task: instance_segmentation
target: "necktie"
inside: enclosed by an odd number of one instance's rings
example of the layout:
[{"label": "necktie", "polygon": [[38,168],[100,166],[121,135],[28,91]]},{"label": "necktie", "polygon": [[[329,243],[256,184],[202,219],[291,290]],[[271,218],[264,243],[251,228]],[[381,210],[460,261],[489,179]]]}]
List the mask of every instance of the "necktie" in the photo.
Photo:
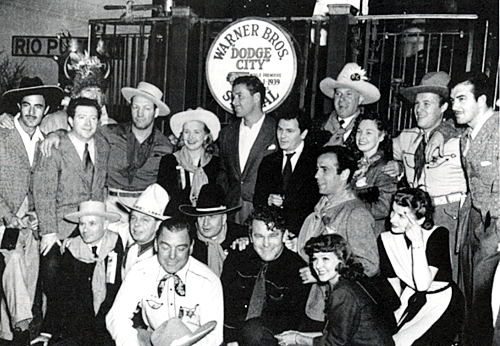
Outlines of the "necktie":
[{"label": "necktie", "polygon": [[97,247],[98,246],[92,246],[92,247],[91,249],[93,254],[95,258],[98,258]]},{"label": "necktie", "polygon": [[419,181],[425,166],[425,156],[426,140],[425,135],[422,131],[422,139],[417,148],[414,155],[415,164],[414,173],[415,171],[414,182],[415,186],[418,186],[418,181]]},{"label": "necktie", "polygon": [[285,166],[283,170],[282,177],[283,175],[283,185],[285,192],[292,174],[292,168],[291,159],[295,152],[287,154],[286,155],[286,161]]},{"label": "necktie", "polygon": [[266,301],[265,273],[266,273],[268,267],[268,263],[264,262],[257,276],[250,301],[247,313],[246,320],[257,317],[260,317]]},{"label": "necktie", "polygon": [[174,288],[176,293],[180,296],[185,296],[185,285],[182,281],[177,274],[166,274],[160,281],[157,290],[159,299],[161,296],[167,280],[172,277],[174,278]]},{"label": "necktie", "polygon": [[84,167],[86,173],[93,173],[94,167],[93,163],[92,162],[88,148],[88,143],[85,143],[85,147],[83,155],[83,159]]}]

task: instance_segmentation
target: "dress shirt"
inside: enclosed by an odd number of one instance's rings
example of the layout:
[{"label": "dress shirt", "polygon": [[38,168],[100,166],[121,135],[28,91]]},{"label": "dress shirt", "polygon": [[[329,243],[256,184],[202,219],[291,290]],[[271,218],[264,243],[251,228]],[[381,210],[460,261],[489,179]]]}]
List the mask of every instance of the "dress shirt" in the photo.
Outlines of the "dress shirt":
[{"label": "dress shirt", "polygon": [[[343,122],[341,126],[343,128],[347,128],[352,121],[359,115],[359,112],[358,112],[353,115],[349,117],[345,118],[339,118],[338,120]],[[343,136],[344,140],[345,142],[351,133],[352,131],[352,130],[346,131]]]},{"label": "dress shirt", "polygon": [[33,136],[30,137],[22,128],[19,122],[20,113],[15,116],[14,121],[15,126],[21,137],[27,153],[29,158],[30,165],[33,165],[34,156],[37,142],[39,141],[43,141],[44,137],[40,130],[38,126],[37,126]]},{"label": "dress shirt", "polygon": [[95,162],[95,143],[94,138],[91,138],[88,142],[84,142],[80,140],[71,132],[69,132],[68,135],[69,138],[73,144],[79,156],[83,163],[83,157],[85,149],[85,144],[88,144],[88,149],[93,165]]},{"label": "dress shirt", "polygon": [[[292,168],[292,172],[294,170],[298,160],[304,148],[304,141],[302,141],[297,148],[293,151],[295,153],[294,154],[290,159],[291,164]],[[283,170],[286,164],[287,156],[286,157],[287,153],[284,149],[283,152],[283,159],[282,170]]]},{"label": "dress shirt", "polygon": [[259,133],[265,118],[264,113],[261,118],[255,123],[250,128],[244,124],[244,119],[241,120],[239,131],[239,145],[238,143],[239,153],[240,168],[243,173],[245,165],[250,153],[252,147]]},{"label": "dress shirt", "polygon": [[162,296],[158,298],[158,285],[161,279],[167,274],[158,261],[158,257],[154,256],[135,265],[127,275],[119,291],[113,306],[106,318],[107,327],[117,346],[138,346],[137,330],[133,328],[132,319],[137,306],[141,306],[143,319],[147,326],[154,330],[168,319],[182,315],[182,320],[193,332],[200,326],[214,319],[217,323],[216,329],[194,345],[201,346],[207,346],[220,345],[223,340],[222,334],[223,328],[223,298],[221,282],[217,276],[205,265],[191,257],[183,268],[176,273],[186,286],[186,296],[179,296],[175,292],[173,279],[168,279],[165,285]]},{"label": "dress shirt", "polygon": [[475,127],[468,132],[465,132],[470,134],[470,136],[466,141],[465,147],[463,151],[463,155],[466,156],[468,151],[470,147],[470,140],[474,140],[485,123],[493,114],[493,110],[494,109],[490,108],[483,115],[479,120]]}]

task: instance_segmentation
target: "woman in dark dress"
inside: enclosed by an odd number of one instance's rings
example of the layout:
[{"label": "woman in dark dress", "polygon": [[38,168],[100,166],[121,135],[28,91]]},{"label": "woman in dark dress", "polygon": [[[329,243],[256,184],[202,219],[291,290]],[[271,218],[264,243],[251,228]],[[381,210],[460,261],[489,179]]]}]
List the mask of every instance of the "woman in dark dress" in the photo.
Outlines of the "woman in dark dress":
[{"label": "woman in dark dress", "polygon": [[389,159],[392,160],[392,142],[388,124],[377,112],[368,112],[357,117],[355,128],[357,128],[356,137],[356,145],[359,151],[358,170],[354,173],[352,181],[354,189],[359,198],[364,202],[376,221],[375,227],[376,237],[385,230],[386,221],[390,213],[392,197],[397,189],[397,179],[386,174],[382,171]]},{"label": "woman in dark dress", "polygon": [[200,190],[203,185],[216,182],[220,164],[219,158],[213,155],[214,149],[214,142],[218,137],[220,129],[220,122],[216,115],[211,112],[198,107],[196,110],[189,110],[173,115],[170,120],[170,126],[174,135],[178,137],[183,146],[176,153],[164,155],[160,163],[157,182],[168,192],[170,200],[165,210],[165,215],[176,216],[182,216],[178,208],[182,204],[190,204],[196,207],[196,202]]},{"label": "woman in dark dress", "polygon": [[375,302],[361,284],[359,280],[364,277],[362,265],[355,261],[346,240],[338,234],[327,234],[312,238],[306,243],[305,250],[310,258],[310,262],[320,281],[327,284],[329,289],[326,307],[327,322],[323,333],[303,333],[295,331],[287,331],[276,336],[281,346],[296,345],[321,346],[325,345],[366,346],[390,346],[394,344],[391,334]]},{"label": "woman in dark dress", "polygon": [[397,346],[451,345],[461,326],[463,314],[463,298],[460,291],[452,280],[452,275],[448,242],[448,230],[443,227],[435,226],[432,217],[434,210],[428,193],[416,188],[406,188],[397,191],[395,195],[390,219],[391,223],[391,231],[382,233],[379,238],[380,267],[381,275],[387,278],[400,298],[401,306],[394,312],[398,326],[398,331],[393,337]]}]

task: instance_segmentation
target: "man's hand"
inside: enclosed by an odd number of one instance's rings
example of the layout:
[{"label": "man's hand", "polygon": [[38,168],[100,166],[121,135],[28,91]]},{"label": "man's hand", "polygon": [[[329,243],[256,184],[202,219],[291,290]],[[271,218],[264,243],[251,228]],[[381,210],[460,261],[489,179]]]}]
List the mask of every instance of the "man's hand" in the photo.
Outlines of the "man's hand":
[{"label": "man's hand", "polygon": [[51,338],[51,335],[47,333],[39,333],[41,334],[30,342],[30,345],[34,345],[41,342],[43,343],[43,346],[47,346]]},{"label": "man's hand", "polygon": [[56,233],[51,233],[53,234],[47,234],[42,236],[40,247],[40,251],[43,256],[47,255],[47,254],[51,249],[56,242],[61,248],[62,244],[58,238]]},{"label": "man's hand", "polygon": [[313,276],[311,271],[310,267],[304,267],[299,270],[300,276],[302,280],[302,283],[305,284],[313,283],[317,282],[316,278]]},{"label": "man's hand", "polygon": [[425,159],[427,163],[434,161],[434,158],[439,157],[437,156],[442,157],[444,156],[444,136],[440,132],[436,131],[434,133],[429,140],[429,141],[426,146],[425,153]]},{"label": "man's hand", "polygon": [[268,205],[270,206],[275,205],[273,206],[281,207],[283,203],[284,199],[281,195],[277,194],[270,194],[268,198]]},{"label": "man's hand", "polygon": [[231,245],[231,248],[234,250],[238,249],[238,251],[242,251],[246,249],[246,248],[250,243],[250,239],[247,237],[237,238]]},{"label": "man's hand", "polygon": [[392,177],[399,177],[402,172],[402,168],[400,163],[397,161],[391,160],[393,161],[389,161],[382,170],[382,172]]},{"label": "man's hand", "polygon": [[25,220],[21,219],[14,215],[12,216],[6,216],[5,218],[7,222],[7,225],[10,227],[19,229],[28,228],[28,224]]},{"label": "man's hand", "polygon": [[291,237],[289,232],[287,236],[285,239],[285,246],[290,250],[294,252],[298,252],[298,237],[295,236]]},{"label": "man's hand", "polygon": [[14,121],[14,117],[11,115],[7,113],[2,113],[0,116],[0,128],[3,128],[11,130],[15,128]]},{"label": "man's hand", "polygon": [[47,157],[51,157],[52,148],[58,149],[60,144],[60,138],[58,134],[53,132],[47,136],[45,140],[42,141],[40,145],[40,149],[43,155]]}]

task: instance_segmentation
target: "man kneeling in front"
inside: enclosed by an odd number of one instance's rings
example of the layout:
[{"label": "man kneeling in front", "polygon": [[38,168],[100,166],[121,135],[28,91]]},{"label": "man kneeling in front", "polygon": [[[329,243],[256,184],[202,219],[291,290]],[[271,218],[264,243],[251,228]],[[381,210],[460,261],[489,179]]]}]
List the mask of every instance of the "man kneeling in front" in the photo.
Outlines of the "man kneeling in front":
[{"label": "man kneeling in front", "polygon": [[[213,320],[217,322],[215,329],[197,343],[196,346],[205,346],[220,345],[223,340],[223,299],[221,281],[208,267],[192,257],[194,227],[189,223],[173,218],[162,222],[158,231],[155,246],[157,250],[157,255],[136,264],[127,275],[119,291],[113,306],[106,318],[107,328],[118,346],[135,346],[144,345],[140,341],[148,332],[156,330],[166,321],[172,318],[179,317],[186,326],[192,331]],[[133,328],[133,323],[132,319],[137,306],[141,308],[143,320],[148,327],[148,331]]]}]

